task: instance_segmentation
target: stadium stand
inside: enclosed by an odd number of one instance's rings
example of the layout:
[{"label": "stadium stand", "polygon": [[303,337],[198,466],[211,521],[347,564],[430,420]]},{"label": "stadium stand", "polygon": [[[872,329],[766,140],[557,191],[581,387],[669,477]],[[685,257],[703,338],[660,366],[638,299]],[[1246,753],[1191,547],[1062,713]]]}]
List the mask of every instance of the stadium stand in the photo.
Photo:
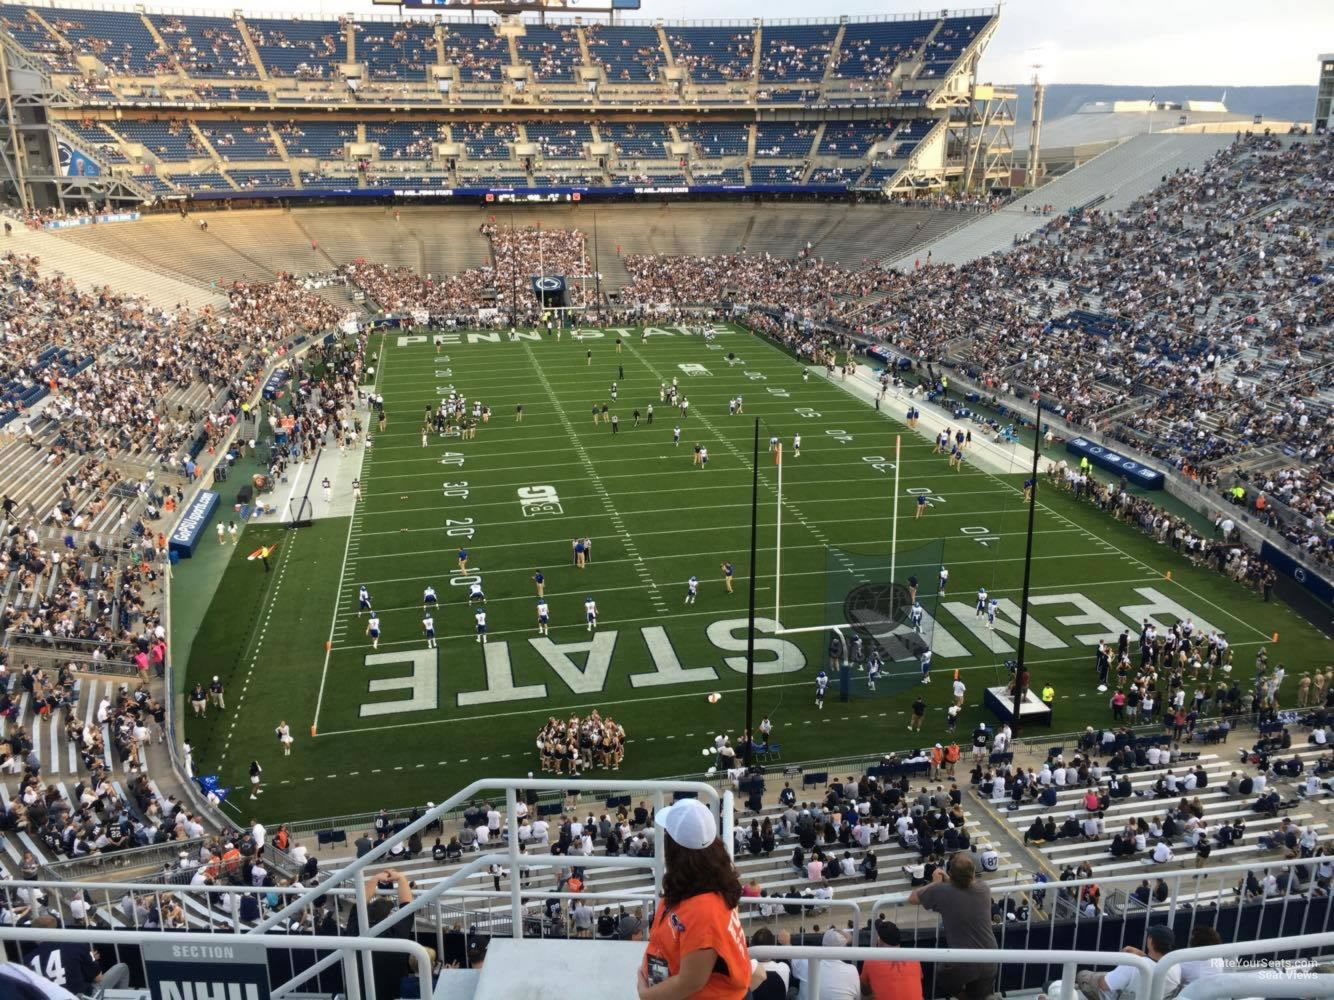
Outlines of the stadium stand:
[{"label": "stadium stand", "polygon": [[620,24],[608,25],[595,24],[586,25],[583,30],[590,57],[594,64],[602,67],[610,82],[648,82],[658,78],[664,62],[657,31],[652,27]]},{"label": "stadium stand", "polygon": [[160,45],[139,14],[129,11],[106,11],[79,9],[60,11],[60,15],[48,22],[78,53],[95,57],[113,73],[132,76],[170,73],[173,69],[170,53]]},{"label": "stadium stand", "polygon": [[762,45],[759,64],[759,78],[763,81],[817,81],[823,78],[839,28],[831,24],[809,25],[765,25],[761,31]]},{"label": "stadium stand", "polygon": [[428,22],[406,20],[397,22],[355,22],[357,58],[365,64],[371,80],[421,80],[426,78],[426,67],[436,63],[434,27]]},{"label": "stadium stand", "polygon": [[574,67],[581,62],[580,49],[573,25],[546,25],[528,24],[523,35],[516,37],[516,47],[521,61],[529,65],[539,80],[564,80],[572,77]]},{"label": "stadium stand", "polygon": [[510,62],[505,40],[498,35],[489,23],[476,24],[449,22],[444,25],[447,62],[458,66],[463,82],[500,82],[502,78],[502,67]]},{"label": "stadium stand", "polygon": [[843,39],[836,57],[835,74],[840,79],[880,80],[889,77],[899,63],[915,56],[937,25],[935,20],[905,20],[884,22],[849,22],[845,28]]},{"label": "stadium stand", "polygon": [[117,120],[113,126],[103,126],[113,131],[127,142],[141,144],[146,151],[163,162],[186,162],[209,155],[188,122],[181,120]]},{"label": "stadium stand", "polygon": [[77,72],[77,66],[73,60],[73,49],[69,44],[49,31],[35,10],[26,6],[4,3],[0,8],[0,26],[8,33],[27,51],[39,56],[53,72]]},{"label": "stadium stand", "polygon": [[560,124],[526,123],[524,127],[528,140],[538,146],[540,154],[544,159],[582,159],[585,155],[585,144],[592,142],[592,134],[590,126],[586,123],[564,123]]},{"label": "stadium stand", "polygon": [[[821,336],[857,337],[1019,406],[1035,389],[1071,426],[1095,428],[1226,496],[1316,564],[1333,560],[1329,290],[1330,139],[1141,136],[1015,201],[939,194],[899,203],[724,201],[599,204],[602,261],[594,260],[584,205],[369,204],[168,213],[53,232],[21,219],[0,260],[5,347],[0,373],[0,611],[7,661],[0,675],[0,868],[13,877],[140,875],[161,885],[145,889],[56,885],[44,902],[29,887],[0,888],[0,915],[20,925],[47,906],[63,924],[93,931],[266,929],[293,893],[310,891],[286,931],[348,931],[362,873],[313,890],[323,875],[358,861],[375,838],[424,906],[409,928],[453,960],[515,927],[509,890],[520,881],[521,929],[540,936],[598,936],[599,892],[638,893],[614,932],[654,890],[654,829],[637,815],[634,783],[567,802],[565,787],[502,799],[464,801],[424,832],[404,833],[423,809],[360,818],[295,826],[283,849],[232,817],[197,810],[164,753],[170,693],[160,674],[165,529],[243,401],[253,397],[278,352],[337,328],[355,292],[373,309],[426,309],[438,319],[473,323],[508,274],[602,272],[608,320],[631,323],[644,309],[678,322],[685,306],[746,305],[748,323],[808,357]],[[942,943],[905,899],[954,850],[975,858],[992,890],[1006,992],[1044,987],[1052,975],[1017,976],[1026,948],[1141,945],[1149,918],[1187,934],[1207,923],[1242,941],[1300,929],[1323,954],[1334,870],[1328,815],[1334,756],[1318,738],[1330,721],[1316,701],[1280,717],[1240,662],[1234,679],[1211,686],[1182,726],[1118,715],[1061,746],[990,744],[950,774],[919,758],[814,769],[778,764],[724,832],[746,890],[745,927],[803,932],[817,919],[874,944],[871,905],[879,899],[912,943]],[[574,122],[536,114],[400,117],[350,106],[334,121],[297,108],[248,119],[235,109],[161,119],[128,107],[124,116],[62,118],[62,127],[106,162],[131,169],[154,190],[246,194],[269,188],[741,184],[875,186],[892,180],[940,118],[751,124],[747,101],[795,102],[837,86],[873,90],[911,59],[938,81],[995,17],[942,15],[895,21],[661,29],[701,104],[717,101],[734,121],[608,119],[599,109]],[[424,82],[436,58],[434,24],[233,18],[45,9],[49,28],[27,8],[4,5],[0,27],[57,71],[93,55],[117,75],[176,74],[249,86],[195,85],[202,99],[268,103],[274,78],[311,84],[335,79],[350,29],[371,82]],[[656,27],[529,25],[513,46],[540,85],[573,81],[583,42],[611,85],[654,82],[668,63]],[[1254,549],[1108,481],[1080,498],[1261,593],[1273,578]],[[498,98],[510,43],[489,24],[443,23],[439,29],[463,89],[439,105]],[[464,872],[486,849],[507,848],[511,819],[527,856],[558,847],[558,858]],[[434,162],[433,143],[459,142],[465,154],[447,169]],[[229,901],[190,889],[198,873],[234,890]],[[380,157],[348,163],[344,145],[365,139]],[[597,140],[616,150],[605,172],[585,152]],[[539,305],[525,298],[520,315],[491,321],[538,323]],[[692,148],[685,167],[668,151],[677,137]],[[898,101],[924,103],[931,90],[908,86]],[[931,369],[917,372],[925,395],[939,390]],[[540,150],[531,166],[514,155],[522,142]],[[713,785],[747,795],[733,777],[714,776]],[[584,898],[560,898],[577,876]]]},{"label": "stadium stand", "polygon": [[813,126],[782,123],[760,123],[755,126],[755,156],[760,157],[791,158],[805,158],[810,152],[816,130]]},{"label": "stadium stand", "polygon": [[742,30],[738,27],[700,27],[670,26],[665,29],[666,37],[677,64],[685,67],[695,82],[714,82],[749,79],[753,73],[754,30]]},{"label": "stadium stand", "polygon": [[236,121],[223,124],[199,124],[199,130],[223,161],[276,160],[280,158],[267,122],[247,122]]},{"label": "stadium stand", "polygon": [[[191,77],[253,79],[258,78],[258,71],[251,60],[244,41],[233,19],[220,17],[188,16],[147,14],[149,21],[168,45],[181,68]],[[262,96],[264,91],[250,91]]]},{"label": "stadium stand", "polygon": [[337,22],[293,19],[245,18],[245,27],[270,76],[312,80],[332,79],[336,74],[336,65],[344,59],[345,49],[342,45],[342,26]]}]

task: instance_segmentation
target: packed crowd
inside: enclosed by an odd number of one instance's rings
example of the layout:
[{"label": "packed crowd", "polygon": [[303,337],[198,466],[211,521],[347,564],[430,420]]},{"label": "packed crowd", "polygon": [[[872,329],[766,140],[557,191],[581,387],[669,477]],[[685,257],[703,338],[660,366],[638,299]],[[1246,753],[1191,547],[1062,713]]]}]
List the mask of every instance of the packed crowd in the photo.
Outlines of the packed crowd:
[{"label": "packed crowd", "polygon": [[583,233],[577,230],[553,230],[534,227],[516,229],[487,223],[479,230],[491,243],[492,264],[479,268],[470,268],[451,275],[420,275],[408,268],[394,268],[362,259],[340,266],[334,275],[338,280],[361,289],[385,312],[425,312],[437,321],[455,320],[476,326],[482,321],[480,311],[493,308],[492,321],[500,323],[500,312],[508,319],[512,303],[518,306],[518,323],[535,325],[543,312],[528,283],[534,274],[561,275],[567,277],[571,304],[582,305],[591,292],[573,278],[591,273]]},{"label": "packed crowd", "polygon": [[[147,782],[144,759],[150,743],[165,741],[166,711],[145,680],[104,695],[96,705],[81,703],[79,685],[67,667],[62,667],[55,676],[25,666],[14,690],[0,694],[0,712],[16,719],[20,696],[31,698],[36,716],[50,719],[56,710],[66,708],[65,734],[76,749],[86,775],[76,782],[67,800],[61,784],[43,777],[42,747],[34,746],[27,725],[12,721],[0,746],[0,770],[19,775],[17,788],[0,818],[0,830],[24,832],[49,849],[53,859],[75,858],[159,842],[178,836],[164,824],[160,805]],[[136,803],[125,802],[114,783],[122,772],[138,776],[129,784]]]}]

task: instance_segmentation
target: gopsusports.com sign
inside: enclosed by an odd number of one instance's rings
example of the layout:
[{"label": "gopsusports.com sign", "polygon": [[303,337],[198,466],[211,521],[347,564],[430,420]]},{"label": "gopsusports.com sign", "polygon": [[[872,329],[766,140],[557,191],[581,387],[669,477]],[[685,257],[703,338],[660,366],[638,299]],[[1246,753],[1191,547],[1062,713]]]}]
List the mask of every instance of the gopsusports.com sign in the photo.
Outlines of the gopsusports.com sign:
[{"label": "gopsusports.com sign", "polygon": [[200,492],[185,509],[169,539],[169,549],[183,558],[191,557],[219,503],[219,494],[205,490]]},{"label": "gopsusports.com sign", "polygon": [[152,1000],[270,1000],[270,987],[265,948],[257,944],[218,944],[205,942],[185,944],[149,942],[141,945],[149,994]]},{"label": "gopsusports.com sign", "polygon": [[1165,476],[1162,472],[1148,467],[1128,456],[1083,438],[1076,438],[1067,442],[1067,451],[1082,458],[1087,457],[1092,464],[1125,476],[1129,482],[1147,489],[1164,489]]}]

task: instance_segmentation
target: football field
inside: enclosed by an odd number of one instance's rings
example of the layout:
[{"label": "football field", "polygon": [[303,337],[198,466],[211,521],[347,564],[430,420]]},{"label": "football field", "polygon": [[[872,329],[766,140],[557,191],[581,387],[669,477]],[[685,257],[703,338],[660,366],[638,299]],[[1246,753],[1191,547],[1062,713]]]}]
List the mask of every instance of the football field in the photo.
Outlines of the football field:
[{"label": "football field", "polygon": [[[969,461],[958,472],[903,422],[899,403],[879,411],[848,385],[811,372],[776,347],[741,330],[720,328],[713,339],[669,328],[640,332],[593,331],[583,339],[520,339],[488,334],[386,335],[371,346],[389,419],[365,457],[361,500],[351,518],[321,517],[322,490],[310,491],[317,519],[309,529],[248,526],[190,655],[189,680],[225,674],[230,710],[186,723],[197,769],[243,787],[248,760],[260,759],[269,788],[256,811],[270,819],[333,815],[439,800],[474,778],[537,771],[534,737],[547,718],[598,710],[623,724],[629,739],[623,773],[647,777],[700,772],[716,732],[740,733],[743,725],[754,421],[760,419],[755,716],[769,715],[784,763],[897,750],[943,739],[953,671],[969,686],[959,740],[983,717],[982,690],[1006,681],[1005,661],[1015,655],[1027,520],[1022,471],[998,476]],[[1292,676],[1321,662],[1324,640],[1307,623],[1054,489],[1042,489],[1036,521],[1028,659],[1035,691],[1049,680],[1057,690],[1054,730],[1065,732],[1110,719],[1105,697],[1094,694],[1092,645],[1150,617],[1163,625],[1190,616],[1198,628],[1228,633],[1242,681],[1251,678],[1256,650],[1282,632],[1277,652]],[[856,666],[834,679],[823,710],[814,705],[814,674],[828,663],[829,626],[857,620],[869,608],[878,625],[862,633],[892,659],[874,692]],[[493,411],[471,440],[432,434],[423,448],[421,420],[452,388]],[[882,606],[893,559],[895,583],[917,575],[926,618],[919,633]],[[905,731],[909,704],[920,690],[931,706],[921,737]],[[534,573],[544,574],[551,635],[537,634]],[[383,630],[374,650],[357,600],[365,585]],[[423,590],[435,587],[437,649],[423,635]],[[469,588],[484,589],[488,642],[478,643]],[[891,555],[895,438],[902,435],[896,546]],[[1000,601],[994,629],[974,611],[979,587]],[[675,379],[689,403],[688,417],[660,398],[660,386]],[[934,651],[933,683],[921,686],[915,650],[925,643]],[[243,553],[272,540],[278,543],[269,575]],[[283,757],[273,729],[284,719],[297,737],[293,755]],[[769,446],[774,436],[783,441],[780,575],[778,468]],[[574,566],[572,541],[592,540],[589,565]],[[592,415],[605,403],[620,420],[617,431]],[[590,597],[598,607],[597,628],[589,632],[584,609]],[[735,564],[734,593],[725,588],[722,563]],[[693,464],[695,443],[708,449],[707,468]],[[698,599],[687,604],[687,580],[698,577]],[[946,590],[936,589],[940,564],[950,569]],[[731,416],[728,403],[740,394],[744,413]],[[917,496],[931,500],[917,518]]]}]

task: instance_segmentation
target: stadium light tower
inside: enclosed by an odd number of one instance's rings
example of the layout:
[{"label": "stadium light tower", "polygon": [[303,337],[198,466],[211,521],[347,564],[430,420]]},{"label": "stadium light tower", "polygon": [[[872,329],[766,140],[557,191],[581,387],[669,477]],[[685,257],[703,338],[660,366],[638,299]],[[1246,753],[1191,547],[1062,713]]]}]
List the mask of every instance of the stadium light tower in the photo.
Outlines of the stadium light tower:
[{"label": "stadium light tower", "polygon": [[1045,88],[1040,79],[1039,73],[1042,64],[1033,64],[1034,73],[1032,78],[1033,98],[1031,113],[1030,136],[1027,166],[1024,185],[1030,189],[1036,188],[1038,182],[1041,130],[1044,105]]}]

